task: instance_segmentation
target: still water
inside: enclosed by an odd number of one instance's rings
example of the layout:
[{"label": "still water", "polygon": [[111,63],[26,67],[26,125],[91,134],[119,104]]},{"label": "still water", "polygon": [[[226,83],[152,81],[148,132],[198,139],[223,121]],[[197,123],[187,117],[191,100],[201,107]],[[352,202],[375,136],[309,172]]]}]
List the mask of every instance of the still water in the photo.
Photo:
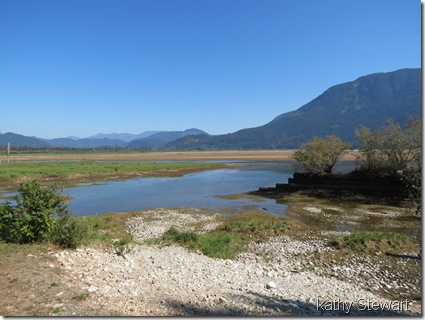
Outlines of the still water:
[{"label": "still water", "polygon": [[[64,189],[64,194],[68,195],[74,199],[70,203],[70,208],[74,216],[90,215],[114,212],[120,212],[159,208],[194,207],[211,209],[224,213],[229,209],[241,210],[246,209],[264,210],[270,214],[284,216],[287,206],[283,204],[276,204],[275,200],[265,198],[260,202],[247,198],[232,200],[215,197],[219,195],[225,195],[242,193],[257,190],[261,186],[274,187],[276,183],[286,183],[293,173],[290,160],[283,162],[238,162],[242,166],[225,169],[220,169],[197,172],[188,174],[178,177],[140,177],[132,179],[83,183]],[[353,163],[342,162],[335,165],[335,171],[345,172],[353,169]],[[12,192],[0,196],[13,196]]]},{"label": "still water", "polygon": [[266,199],[260,203],[247,199],[228,200],[216,197],[218,195],[227,195],[257,190],[261,186],[274,186],[278,182],[287,182],[288,178],[293,175],[289,165],[270,163],[252,163],[238,168],[210,170],[192,173],[179,177],[155,177],[137,178],[120,181],[110,181],[85,184],[79,184],[72,188],[67,188],[63,191],[74,199],[69,205],[74,215],[89,215],[112,212],[129,211],[158,208],[195,207],[213,209],[223,213],[227,208],[235,209],[244,209],[248,208],[265,210],[271,214],[284,215],[286,205],[276,204],[274,200]]}]

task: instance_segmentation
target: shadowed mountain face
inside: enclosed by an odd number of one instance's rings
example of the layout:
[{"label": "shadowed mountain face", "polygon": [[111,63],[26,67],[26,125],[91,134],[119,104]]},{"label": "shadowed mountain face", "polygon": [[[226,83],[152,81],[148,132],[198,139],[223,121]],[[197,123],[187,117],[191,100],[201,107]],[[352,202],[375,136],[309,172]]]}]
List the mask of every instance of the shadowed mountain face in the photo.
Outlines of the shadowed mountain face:
[{"label": "shadowed mountain face", "polygon": [[367,75],[356,80],[331,87],[315,99],[296,110],[282,114],[263,126],[241,130],[231,134],[212,136],[207,135],[183,137],[166,145],[165,149],[192,149],[197,150],[220,149],[288,149],[297,148],[308,141],[314,136],[322,137],[333,134],[345,141],[355,144],[354,129],[362,125],[374,130],[385,125],[386,119],[390,118],[402,124],[406,123],[408,116],[421,116],[421,69],[402,69],[394,72]]}]

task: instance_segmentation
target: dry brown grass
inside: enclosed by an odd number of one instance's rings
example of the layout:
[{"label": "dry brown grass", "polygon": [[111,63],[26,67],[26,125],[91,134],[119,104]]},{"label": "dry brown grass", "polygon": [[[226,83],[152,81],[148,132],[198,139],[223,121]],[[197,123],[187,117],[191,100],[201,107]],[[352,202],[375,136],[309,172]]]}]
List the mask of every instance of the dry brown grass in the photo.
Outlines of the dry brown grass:
[{"label": "dry brown grass", "polygon": [[[31,161],[36,160],[40,161],[45,160],[66,160],[117,161],[151,161],[168,160],[172,161],[179,160],[190,160],[194,161],[211,160],[235,160],[258,161],[278,161],[293,160],[293,150],[231,150],[227,151],[177,151],[133,152],[130,153],[126,152],[119,153],[115,152],[74,154],[35,154],[13,155],[10,157],[10,161]],[[356,151],[349,151],[342,156],[340,160],[355,160]]]},{"label": "dry brown grass", "polygon": [[48,245],[23,245],[5,244],[0,242],[0,297],[0,315],[5,316],[61,316],[65,315],[84,316],[92,316],[97,315],[110,316],[115,314],[114,310],[106,310],[93,303],[93,297],[80,287],[85,284],[78,280],[68,277],[66,272],[58,263],[54,256],[58,249]]}]

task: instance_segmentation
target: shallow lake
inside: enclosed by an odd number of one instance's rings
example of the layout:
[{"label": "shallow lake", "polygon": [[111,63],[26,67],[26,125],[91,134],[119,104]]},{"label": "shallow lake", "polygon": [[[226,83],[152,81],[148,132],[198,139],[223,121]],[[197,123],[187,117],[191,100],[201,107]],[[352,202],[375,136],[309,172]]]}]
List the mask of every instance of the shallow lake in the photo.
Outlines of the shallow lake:
[{"label": "shallow lake", "polygon": [[292,176],[292,171],[288,165],[280,165],[268,163],[257,163],[236,168],[211,170],[192,173],[177,177],[142,177],[119,181],[111,181],[80,184],[72,188],[67,188],[63,191],[74,199],[69,205],[74,215],[88,215],[112,212],[129,211],[157,208],[193,207],[213,209],[223,213],[228,209],[245,209],[249,208],[267,210],[270,214],[284,215],[285,205],[277,204],[271,199],[265,199],[261,202],[255,202],[247,198],[232,200],[215,197],[219,195],[226,195],[256,190],[261,186],[273,186],[278,182],[286,182],[288,178]]},{"label": "shallow lake", "polygon": [[[241,193],[256,190],[261,186],[273,187],[277,183],[286,183],[293,173],[290,160],[283,162],[239,162],[243,166],[226,169],[211,170],[192,173],[177,177],[140,177],[131,179],[83,183],[77,184],[72,187],[64,189],[64,193],[74,199],[70,203],[70,208],[73,214],[77,216],[99,214],[113,212],[120,212],[159,208],[195,207],[212,209],[224,213],[229,209],[251,209],[264,210],[270,214],[284,216],[287,205],[281,204],[276,204],[275,200],[269,199],[264,199],[260,202],[247,198],[232,200],[219,198],[215,196]],[[353,164],[345,162],[336,164],[335,171],[346,171],[352,168]],[[9,193],[0,196],[7,196],[14,195]]]}]

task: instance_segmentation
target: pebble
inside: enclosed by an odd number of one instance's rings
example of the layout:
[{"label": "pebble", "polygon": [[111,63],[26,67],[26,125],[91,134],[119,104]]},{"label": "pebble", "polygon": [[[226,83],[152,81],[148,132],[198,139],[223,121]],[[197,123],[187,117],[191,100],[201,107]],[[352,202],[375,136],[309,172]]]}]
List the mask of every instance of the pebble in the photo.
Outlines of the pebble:
[{"label": "pebble", "polygon": [[267,283],[266,286],[267,289],[273,289],[277,288],[277,287],[276,283],[275,283],[271,281],[272,282]]},{"label": "pebble", "polygon": [[[302,241],[292,239],[287,236],[282,236],[263,243],[250,243],[246,252],[239,254],[235,260],[214,259],[173,245],[162,247],[151,245],[133,245],[131,250],[125,257],[117,256],[113,251],[99,248],[81,248],[74,251],[64,251],[56,255],[62,268],[69,270],[65,276],[79,277],[86,285],[86,290],[92,293],[105,308],[119,311],[121,315],[144,316],[177,316],[181,315],[218,316],[244,315],[257,316],[313,316],[322,315],[316,308],[317,299],[326,300],[358,301],[360,299],[368,299],[382,303],[387,300],[368,291],[373,283],[379,283],[379,277],[366,288],[358,280],[351,283],[338,280],[339,276],[349,274],[351,278],[356,276],[355,272],[365,273],[365,267],[372,275],[376,269],[373,261],[366,262],[363,269],[355,267],[346,260],[346,266],[338,267],[337,260],[328,269],[335,273],[335,277],[324,276],[312,271],[307,255],[319,252],[324,253],[334,249],[327,247],[322,241],[313,239]],[[146,221],[140,216],[127,220],[127,225],[135,238],[139,240],[149,239],[160,230],[156,220]],[[173,209],[158,209],[158,219],[170,225],[177,219],[177,225],[186,226],[196,218]],[[254,254],[258,252],[268,253],[277,258],[273,261],[266,261]],[[214,225],[213,215],[192,215]],[[363,315],[360,311],[353,310],[352,315]],[[339,313],[330,311],[329,315],[339,315]],[[151,217],[154,210],[147,210]],[[169,221],[165,217],[174,217]],[[310,269],[303,269],[309,265]]]}]

